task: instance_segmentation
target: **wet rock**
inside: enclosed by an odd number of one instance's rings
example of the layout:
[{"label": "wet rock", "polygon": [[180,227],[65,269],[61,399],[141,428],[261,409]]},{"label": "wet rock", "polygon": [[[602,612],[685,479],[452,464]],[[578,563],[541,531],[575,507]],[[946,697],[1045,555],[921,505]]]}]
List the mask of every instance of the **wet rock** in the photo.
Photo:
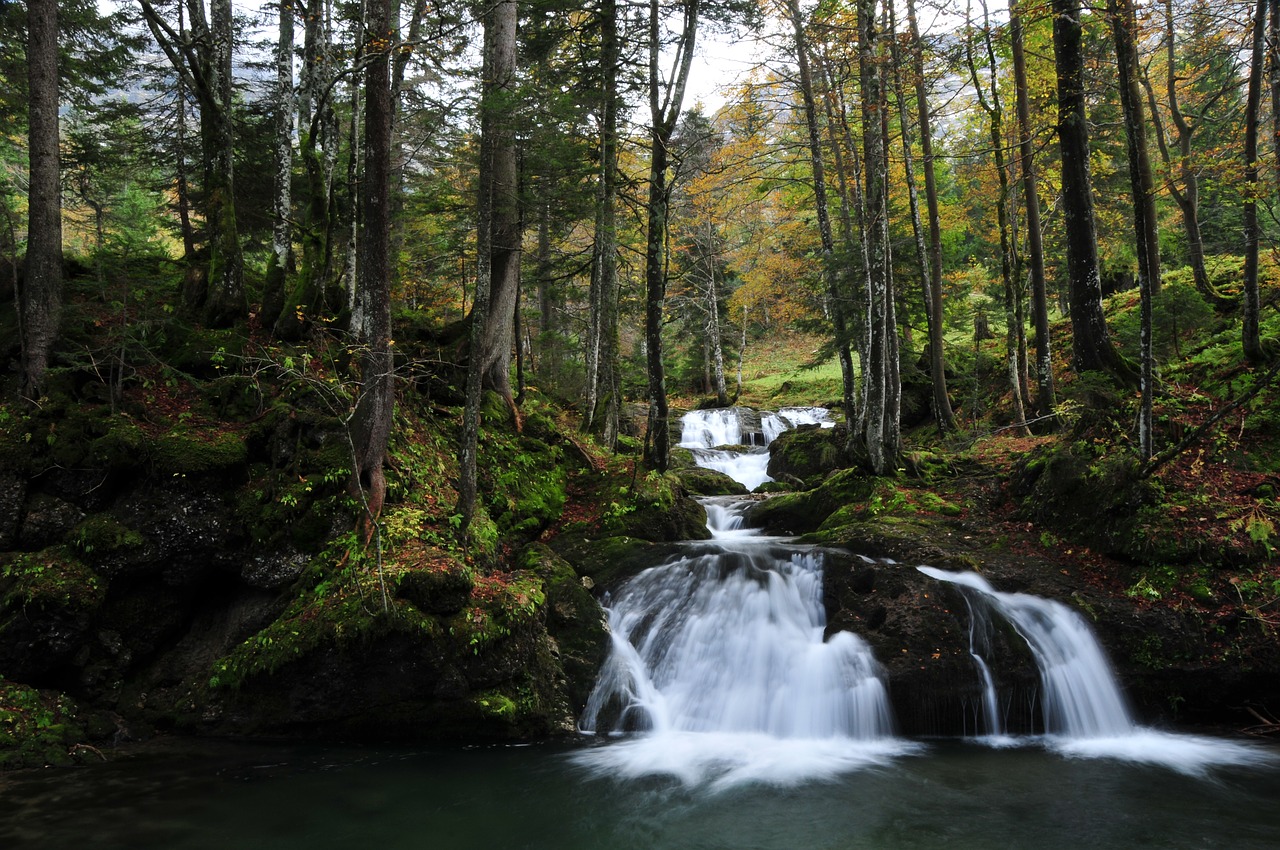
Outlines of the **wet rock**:
[{"label": "wet rock", "polygon": [[74,505],[56,497],[44,494],[38,494],[29,499],[18,537],[18,545],[25,550],[39,550],[59,542],[81,522],[85,516],[84,512]]},{"label": "wet rock", "polygon": [[16,541],[21,524],[23,509],[26,500],[27,482],[25,478],[12,472],[0,470],[0,551],[12,549]]},{"label": "wet rock", "polygon": [[248,556],[241,571],[240,576],[243,582],[250,587],[267,590],[283,588],[294,582],[302,574],[310,560],[310,556],[296,551],[287,551],[267,554],[253,554]]}]

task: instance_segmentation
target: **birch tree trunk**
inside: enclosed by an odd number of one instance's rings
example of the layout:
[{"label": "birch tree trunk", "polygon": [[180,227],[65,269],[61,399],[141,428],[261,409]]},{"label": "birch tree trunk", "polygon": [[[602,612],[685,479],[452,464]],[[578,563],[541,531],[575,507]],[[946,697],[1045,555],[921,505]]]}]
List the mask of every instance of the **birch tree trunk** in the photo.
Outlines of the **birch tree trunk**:
[{"label": "birch tree trunk", "polygon": [[261,313],[274,320],[283,308],[285,287],[292,245],[292,223],[291,192],[293,153],[293,131],[296,106],[293,82],[294,21],[291,0],[281,0],[278,4],[279,24],[276,48],[276,82],[273,107],[275,114],[272,250],[268,265]]}]

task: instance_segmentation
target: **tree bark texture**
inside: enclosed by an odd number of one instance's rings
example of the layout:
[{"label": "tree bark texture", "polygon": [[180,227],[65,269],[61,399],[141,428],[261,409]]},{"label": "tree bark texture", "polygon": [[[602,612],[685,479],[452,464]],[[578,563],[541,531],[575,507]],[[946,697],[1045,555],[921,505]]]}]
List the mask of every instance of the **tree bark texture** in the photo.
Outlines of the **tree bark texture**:
[{"label": "tree bark texture", "polygon": [[394,371],[391,328],[390,214],[392,98],[390,84],[390,54],[392,47],[391,0],[368,0],[368,61],[365,71],[365,152],[362,196],[364,228],[361,233],[360,284],[368,311],[368,334],[361,363],[361,390],[354,420],[356,478],[367,495],[368,520],[377,520],[385,498],[386,488],[383,467],[394,412]]},{"label": "tree bark texture", "polygon": [[1053,34],[1058,96],[1058,131],[1062,163],[1062,204],[1064,217],[1070,311],[1073,335],[1073,365],[1077,372],[1100,371],[1129,380],[1133,375],[1112,347],[1102,307],[1093,201],[1091,191],[1087,121],[1084,88],[1084,70],[1079,0],[1053,0],[1054,21]]},{"label": "tree bark texture", "polygon": [[51,351],[58,335],[62,308],[62,239],[59,149],[58,7],[54,0],[31,0],[27,5],[29,105],[29,147],[28,242],[20,303],[21,317],[23,392],[28,398],[38,399],[44,392]]},{"label": "tree bark texture", "polygon": [[1010,27],[1019,141],[1019,157],[1026,217],[1027,241],[1027,258],[1030,270],[1033,320],[1035,335],[1037,391],[1035,405],[1038,416],[1048,416],[1057,405],[1053,372],[1040,205],[1034,154],[1021,12],[1017,0],[1010,0]]}]

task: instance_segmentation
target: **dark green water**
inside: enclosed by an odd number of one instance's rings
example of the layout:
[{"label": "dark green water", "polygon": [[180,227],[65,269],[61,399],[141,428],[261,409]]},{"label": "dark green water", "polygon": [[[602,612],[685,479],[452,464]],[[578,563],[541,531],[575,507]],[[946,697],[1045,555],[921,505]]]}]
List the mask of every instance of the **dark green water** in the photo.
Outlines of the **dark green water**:
[{"label": "dark green water", "polygon": [[614,848],[718,848],[725,850],[876,848],[1274,848],[1280,845],[1280,769],[1222,768],[1206,778],[1105,759],[1068,759],[1036,747],[997,749],[951,741],[928,743],[921,753],[824,781],[785,787],[755,784],[714,792],[660,777],[622,781],[589,775],[570,759],[574,749],[563,744],[516,747],[397,749],[277,747],[180,743],[149,747],[112,763],[85,768],[26,772],[0,778],[0,848],[164,848],[168,849],[417,848],[471,850]]}]

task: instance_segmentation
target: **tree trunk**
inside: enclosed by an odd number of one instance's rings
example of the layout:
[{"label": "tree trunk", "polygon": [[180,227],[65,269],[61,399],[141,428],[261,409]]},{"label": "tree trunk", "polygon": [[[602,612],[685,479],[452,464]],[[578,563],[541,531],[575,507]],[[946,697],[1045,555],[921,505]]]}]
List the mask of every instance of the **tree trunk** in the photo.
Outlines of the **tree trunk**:
[{"label": "tree trunk", "polygon": [[225,327],[244,317],[247,311],[243,283],[243,255],[240,241],[235,203],[232,54],[233,50],[233,13],[231,0],[211,0],[209,70],[211,82],[208,103],[201,105],[211,111],[213,152],[205,152],[210,168],[206,175],[206,210],[210,256],[207,292],[202,312],[205,323],[214,327]]},{"label": "tree trunk", "polygon": [[1058,92],[1058,130],[1062,163],[1062,203],[1065,221],[1070,313],[1073,333],[1073,364],[1077,372],[1094,371],[1106,372],[1126,382],[1132,382],[1135,375],[1112,347],[1102,307],[1094,214],[1090,176],[1087,119],[1083,84],[1084,74],[1079,0],[1053,0],[1054,21],[1053,36]]},{"label": "tree trunk", "polygon": [[715,235],[712,223],[707,221],[707,243],[708,247],[707,260],[707,335],[710,351],[710,361],[712,369],[712,388],[716,394],[718,406],[724,407],[728,405],[728,397],[725,377],[723,347],[720,323],[718,298],[719,294],[716,282],[716,268]]},{"label": "tree trunk", "polygon": [[1140,295],[1141,397],[1139,421],[1139,455],[1144,464],[1152,456],[1154,355],[1152,348],[1152,299],[1159,292],[1161,275],[1154,184],[1147,149],[1145,118],[1140,90],[1136,38],[1136,18],[1131,0],[1109,0],[1108,7],[1117,59],[1121,100],[1127,139],[1134,226],[1138,257]]},{"label": "tree trunk", "polygon": [[291,193],[293,150],[293,128],[296,109],[293,85],[293,52],[294,34],[292,0],[279,0],[279,34],[276,49],[276,86],[274,94],[275,130],[272,250],[268,263],[261,314],[273,321],[283,308],[285,287],[292,244],[292,220]]},{"label": "tree trunk", "polygon": [[[980,107],[988,118],[988,126],[999,190],[997,206],[997,218],[1001,250],[1001,277],[1004,295],[1006,367],[1011,393],[1014,429],[1016,433],[1027,434],[1025,410],[1022,401],[1022,384],[1020,378],[1019,344],[1020,334],[1017,305],[1018,295],[1013,277],[1013,262],[1008,211],[1010,196],[1009,180],[1004,153],[1003,109],[999,96],[996,62],[987,7],[984,0],[983,5],[984,18],[983,31],[990,85],[989,98],[982,85],[973,53],[972,22],[965,44],[966,54],[971,80]],[[968,8],[965,18],[970,21]]]},{"label": "tree trunk", "polygon": [[858,0],[859,64],[862,92],[863,159],[865,172],[866,248],[868,259],[866,274],[868,313],[867,336],[869,356],[866,370],[865,407],[862,446],[870,470],[877,475],[889,474],[896,468],[898,451],[897,440],[899,409],[895,402],[899,388],[889,385],[897,372],[897,346],[888,251],[887,159],[884,141],[884,94],[880,35],[876,30],[876,0]]},{"label": "tree trunk", "polygon": [[28,240],[21,297],[22,391],[30,399],[37,400],[44,394],[51,350],[58,336],[62,307],[62,237],[59,156],[59,87],[58,64],[59,49],[58,6],[53,0],[31,0],[27,3],[29,107],[29,147]]},{"label": "tree trunk", "polygon": [[353,423],[355,454],[355,478],[362,492],[366,494],[367,522],[376,522],[385,499],[386,488],[383,467],[394,411],[394,368],[391,341],[390,197],[392,96],[390,86],[391,0],[368,0],[369,60],[365,72],[365,161],[361,195],[365,227],[361,230],[360,284],[368,310],[368,332],[361,364],[362,385]]},{"label": "tree trunk", "polygon": [[670,428],[663,359],[662,318],[666,287],[666,242],[669,202],[667,180],[670,141],[681,112],[696,40],[701,0],[684,0],[681,33],[675,46],[676,75],[665,87],[660,83],[659,62],[662,46],[660,42],[660,2],[650,0],[648,7],[648,89],[651,121],[650,134],[651,143],[645,263],[646,292],[645,331],[649,405],[645,462],[663,474],[669,466]]},{"label": "tree trunk", "polygon": [[[830,221],[822,147],[810,67],[808,44],[798,0],[787,0],[787,9],[792,23],[808,140],[809,153],[814,192],[814,204],[822,248],[822,267],[826,288],[827,304],[831,317],[842,378],[842,400],[847,423],[853,423],[857,416],[854,385],[855,377],[850,347],[846,307],[846,300],[841,293],[834,257],[834,239]],[[852,426],[849,432],[851,440],[853,432]]]},{"label": "tree trunk", "polygon": [[1035,334],[1037,391],[1036,410],[1039,416],[1049,416],[1057,404],[1052,364],[1043,242],[1040,214],[1040,205],[1034,156],[1025,55],[1021,15],[1017,0],[1010,0],[1010,24],[1019,134],[1019,155],[1026,215],[1027,241],[1027,257],[1030,268],[1033,319]]},{"label": "tree trunk", "polygon": [[1244,210],[1245,262],[1244,266],[1242,344],[1245,357],[1252,364],[1263,363],[1266,359],[1260,337],[1259,322],[1259,292],[1258,277],[1259,227],[1257,217],[1257,200],[1259,191],[1258,157],[1258,134],[1262,82],[1264,66],[1264,44],[1268,0],[1257,0],[1256,14],[1253,27],[1251,60],[1246,105]]},{"label": "tree trunk", "polygon": [[618,169],[618,78],[619,50],[616,0],[602,0],[600,11],[600,38],[603,79],[600,131],[600,156],[595,227],[595,264],[592,281],[591,347],[588,355],[591,359],[588,408],[584,423],[591,428],[599,428],[603,443],[610,448],[616,446],[621,416],[618,309],[616,206]]},{"label": "tree trunk", "polygon": [[519,284],[522,230],[519,209],[516,141],[511,112],[515,82],[518,8],[515,0],[498,0],[489,9],[485,22],[486,58],[484,111],[493,140],[491,228],[491,283],[490,306],[478,355],[482,358],[486,386],[502,396],[518,420],[510,378],[513,337],[513,316]]}]

